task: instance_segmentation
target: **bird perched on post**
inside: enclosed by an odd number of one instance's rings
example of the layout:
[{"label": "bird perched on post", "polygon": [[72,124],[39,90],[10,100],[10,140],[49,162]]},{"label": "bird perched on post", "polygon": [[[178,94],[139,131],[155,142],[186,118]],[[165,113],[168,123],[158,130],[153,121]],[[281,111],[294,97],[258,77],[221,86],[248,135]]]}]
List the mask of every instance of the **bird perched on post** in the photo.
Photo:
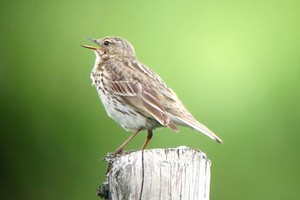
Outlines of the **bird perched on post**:
[{"label": "bird perched on post", "polygon": [[148,135],[142,149],[145,149],[152,137],[154,129],[160,127],[167,127],[176,132],[179,130],[177,125],[186,126],[201,132],[216,141],[222,144],[222,140],[204,125],[197,121],[185,107],[173,90],[166,85],[158,75],[151,70],[145,65],[139,62],[135,54],[133,46],[127,41],[119,37],[110,36],[100,39],[87,38],[95,43],[98,47],[83,45],[83,47],[93,50],[96,56],[96,60],[91,74],[91,78],[101,100],[108,115],[125,129],[135,132],[116,150],[115,154],[121,153],[123,149],[129,141],[141,131],[146,130]]}]

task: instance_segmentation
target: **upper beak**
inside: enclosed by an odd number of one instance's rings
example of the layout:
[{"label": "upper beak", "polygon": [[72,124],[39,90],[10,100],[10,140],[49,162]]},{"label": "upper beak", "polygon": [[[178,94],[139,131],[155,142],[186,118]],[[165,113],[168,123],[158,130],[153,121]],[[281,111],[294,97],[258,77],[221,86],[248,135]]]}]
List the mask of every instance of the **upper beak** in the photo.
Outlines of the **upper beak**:
[{"label": "upper beak", "polygon": [[[95,47],[87,45],[82,45],[82,47],[94,50],[98,49],[98,47]],[[98,44],[97,40],[93,38],[89,37],[85,37],[88,39],[97,44]]]}]

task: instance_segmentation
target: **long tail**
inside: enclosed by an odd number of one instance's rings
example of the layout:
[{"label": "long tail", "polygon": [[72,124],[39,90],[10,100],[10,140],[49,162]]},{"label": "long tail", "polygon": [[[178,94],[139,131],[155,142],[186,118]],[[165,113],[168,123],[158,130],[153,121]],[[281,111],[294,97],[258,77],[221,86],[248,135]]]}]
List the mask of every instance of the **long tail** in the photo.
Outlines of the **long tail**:
[{"label": "long tail", "polygon": [[175,124],[177,124],[190,127],[204,134],[214,140],[218,142],[219,143],[223,143],[223,142],[220,138],[204,125],[202,124],[192,117],[179,118],[179,117],[172,115],[170,115],[170,117]]}]

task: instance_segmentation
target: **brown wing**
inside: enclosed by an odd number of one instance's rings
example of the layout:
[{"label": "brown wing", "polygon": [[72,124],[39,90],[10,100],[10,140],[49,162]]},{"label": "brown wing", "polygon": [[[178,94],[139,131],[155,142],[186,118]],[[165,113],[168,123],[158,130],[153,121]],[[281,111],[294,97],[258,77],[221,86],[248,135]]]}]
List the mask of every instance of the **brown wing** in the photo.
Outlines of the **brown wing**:
[{"label": "brown wing", "polygon": [[132,106],[136,108],[147,117],[151,117],[157,120],[161,124],[168,127],[174,131],[178,132],[178,129],[172,121],[164,108],[161,104],[155,92],[146,86],[141,84],[139,80],[135,79],[129,80],[120,80],[110,81],[112,92],[122,97],[124,101],[128,103]]}]

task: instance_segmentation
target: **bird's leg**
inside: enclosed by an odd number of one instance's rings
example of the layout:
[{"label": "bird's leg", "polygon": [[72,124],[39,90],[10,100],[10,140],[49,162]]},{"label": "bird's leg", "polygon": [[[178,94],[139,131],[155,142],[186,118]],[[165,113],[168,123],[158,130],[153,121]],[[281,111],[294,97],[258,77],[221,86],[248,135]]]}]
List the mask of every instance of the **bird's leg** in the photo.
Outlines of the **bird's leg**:
[{"label": "bird's leg", "polygon": [[148,134],[145,142],[142,147],[142,150],[144,150],[147,146],[151,139],[153,135],[153,134],[152,130],[148,130],[147,133]]},{"label": "bird's leg", "polygon": [[129,141],[135,137],[141,130],[141,128],[139,129],[130,136],[122,145],[118,148],[114,154],[115,155],[120,154],[125,146],[129,143]]}]

